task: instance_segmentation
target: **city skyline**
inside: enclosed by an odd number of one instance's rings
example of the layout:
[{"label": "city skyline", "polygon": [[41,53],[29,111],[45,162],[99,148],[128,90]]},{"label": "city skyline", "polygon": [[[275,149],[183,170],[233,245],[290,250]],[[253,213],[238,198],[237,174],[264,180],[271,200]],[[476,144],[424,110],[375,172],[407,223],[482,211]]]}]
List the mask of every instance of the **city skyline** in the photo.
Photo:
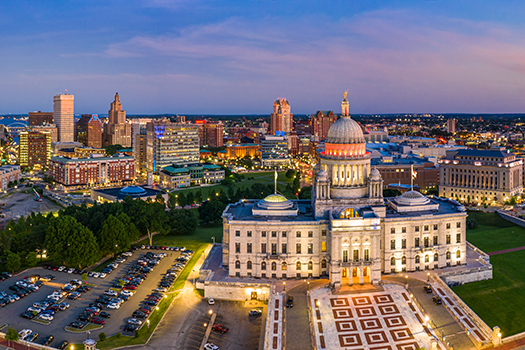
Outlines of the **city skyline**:
[{"label": "city skyline", "polygon": [[294,114],[313,114],[317,110],[337,109],[342,91],[348,90],[351,113],[525,113],[525,102],[522,98],[524,50],[523,35],[525,28],[518,17],[525,5],[517,1],[508,1],[495,7],[488,1],[466,1],[459,4],[452,1],[428,1],[415,3],[404,0],[393,1],[386,5],[331,2],[225,1],[212,3],[197,1],[144,0],[82,3],[63,1],[53,6],[33,1],[0,5],[3,54],[0,114],[52,110],[52,96],[67,89],[75,98],[75,112],[101,112],[107,109],[108,100],[118,90],[129,114],[270,114],[273,101],[278,98],[287,98]]}]

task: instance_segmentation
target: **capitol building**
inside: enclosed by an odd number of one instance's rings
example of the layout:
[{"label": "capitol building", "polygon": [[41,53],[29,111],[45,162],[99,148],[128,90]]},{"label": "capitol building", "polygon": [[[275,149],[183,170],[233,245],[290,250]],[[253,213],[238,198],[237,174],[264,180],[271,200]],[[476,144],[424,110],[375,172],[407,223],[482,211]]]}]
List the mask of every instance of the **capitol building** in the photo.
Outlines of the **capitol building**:
[{"label": "capitol building", "polygon": [[289,200],[277,193],[260,200],[242,200],[227,207],[223,214],[224,235],[223,240],[223,266],[227,267],[230,277],[274,279],[289,279],[313,277],[329,277],[331,286],[337,288],[343,285],[379,283],[382,274],[438,269],[466,263],[466,209],[454,200],[439,198],[429,198],[416,191],[410,191],[394,198],[383,198],[383,181],[379,171],[370,167],[370,155],[366,150],[366,142],[361,128],[349,115],[349,103],[345,95],[342,105],[342,116],[330,127],[325,144],[325,150],[319,155],[320,161],[314,172],[311,200]]}]

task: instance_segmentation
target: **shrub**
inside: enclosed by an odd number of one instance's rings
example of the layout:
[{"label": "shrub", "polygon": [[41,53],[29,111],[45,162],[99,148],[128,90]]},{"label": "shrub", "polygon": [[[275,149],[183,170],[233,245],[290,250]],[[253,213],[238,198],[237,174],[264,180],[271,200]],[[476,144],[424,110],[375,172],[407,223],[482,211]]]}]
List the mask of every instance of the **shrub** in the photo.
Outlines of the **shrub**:
[{"label": "shrub", "polygon": [[100,341],[104,341],[106,338],[106,334],[103,332],[99,334],[99,339]]}]

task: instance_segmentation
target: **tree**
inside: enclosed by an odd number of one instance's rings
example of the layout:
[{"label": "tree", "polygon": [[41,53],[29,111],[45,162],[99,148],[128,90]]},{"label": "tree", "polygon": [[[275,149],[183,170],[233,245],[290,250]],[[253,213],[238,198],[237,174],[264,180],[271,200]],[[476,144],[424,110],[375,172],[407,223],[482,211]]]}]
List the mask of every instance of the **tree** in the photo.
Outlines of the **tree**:
[{"label": "tree", "polygon": [[226,205],[230,202],[228,197],[224,191],[222,191],[219,193],[218,200],[221,202]]},{"label": "tree", "polygon": [[178,206],[183,207],[185,207],[187,204],[186,196],[185,196],[184,192],[180,192],[182,193],[178,194],[177,200]]},{"label": "tree", "polygon": [[100,341],[104,341],[106,338],[106,334],[103,332],[102,331],[99,335],[99,339]]},{"label": "tree", "polygon": [[197,203],[201,203],[203,199],[202,192],[203,191],[199,190],[197,192],[196,190],[195,197],[195,202]]},{"label": "tree", "polygon": [[177,205],[177,200],[176,196],[172,193],[170,193],[167,205],[170,210],[175,208]]},{"label": "tree", "polygon": [[140,237],[140,233],[135,225],[132,221],[130,217],[125,213],[121,213],[116,216],[116,217],[119,221],[123,223],[125,227],[125,229],[128,235],[128,239],[130,243],[130,244],[137,241]]},{"label": "tree", "polygon": [[198,225],[198,221],[193,211],[189,210],[182,209],[180,210],[174,210],[169,213],[169,218],[170,234],[179,235],[190,235],[194,233]]},{"label": "tree", "polygon": [[19,339],[19,335],[15,328],[14,328],[11,326],[10,326],[7,331],[5,337],[5,338],[8,342],[8,346],[10,346],[10,342],[13,341],[18,341]]},{"label": "tree", "polygon": [[468,218],[466,221],[467,230],[468,229],[475,229],[478,225],[478,223],[476,219],[474,218]]},{"label": "tree", "polygon": [[160,193],[157,193],[156,197],[156,201],[161,204],[165,205],[165,200],[162,194],[162,192],[158,192]]},{"label": "tree", "polygon": [[109,156],[113,155],[119,150],[123,149],[124,148],[122,145],[116,144],[118,145],[109,145],[104,147],[106,151],[106,155]]},{"label": "tree", "polygon": [[21,264],[20,258],[18,254],[11,252],[9,252],[6,259],[6,263],[5,265],[8,271],[14,272],[16,270],[20,268]]},{"label": "tree", "polygon": [[186,197],[186,201],[187,205],[193,205],[195,201],[193,192],[188,192]]},{"label": "tree", "polygon": [[139,199],[141,203],[137,211],[133,217],[135,220],[135,226],[138,228],[139,232],[146,233],[149,239],[151,246],[152,244],[152,239],[153,235],[157,233],[164,234],[167,232],[165,225],[168,219],[164,206],[156,202],[149,204]]},{"label": "tree", "polygon": [[198,210],[200,218],[203,222],[207,223],[211,222],[219,224],[222,214],[226,206],[226,205],[216,199],[212,199],[212,200],[205,202]]},{"label": "tree", "polygon": [[52,218],[49,223],[48,230],[48,234],[46,238],[46,243],[50,257],[55,260],[64,263],[68,265],[81,267],[90,265],[98,261],[100,255],[98,245],[92,231],[84,226],[71,216],[64,215],[56,218]]},{"label": "tree", "polygon": [[306,186],[302,188],[301,189],[299,193],[299,199],[310,199],[311,197],[311,193],[312,187],[310,186]]},{"label": "tree", "polygon": [[296,171],[292,169],[288,169],[288,170],[285,175],[288,179],[292,179],[296,175]]},{"label": "tree", "polygon": [[28,253],[25,259],[25,266],[30,267],[35,267],[38,261],[36,252],[33,251]]},{"label": "tree", "polygon": [[125,226],[122,222],[112,215],[109,215],[107,219],[104,221],[100,235],[99,246],[101,251],[105,253],[112,253],[114,254],[125,249],[129,248],[130,244],[129,236]]},{"label": "tree", "polygon": [[301,177],[300,173],[297,173],[294,179],[293,184],[293,190],[294,194],[299,192],[300,187],[300,181]]},{"label": "tree", "polygon": [[512,205],[516,205],[517,203],[516,196],[512,196],[509,201],[509,204]]}]

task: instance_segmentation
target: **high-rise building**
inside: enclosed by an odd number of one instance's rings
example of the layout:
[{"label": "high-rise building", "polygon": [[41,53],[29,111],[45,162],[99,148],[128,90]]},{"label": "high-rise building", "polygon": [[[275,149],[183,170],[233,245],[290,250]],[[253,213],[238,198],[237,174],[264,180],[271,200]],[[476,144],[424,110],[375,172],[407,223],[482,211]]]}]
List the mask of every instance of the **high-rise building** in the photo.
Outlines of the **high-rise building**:
[{"label": "high-rise building", "polygon": [[315,115],[311,119],[311,133],[314,137],[314,140],[320,142],[325,140],[327,136],[329,130],[332,124],[334,124],[337,118],[333,111],[317,111]]},{"label": "high-rise building", "polygon": [[455,130],[456,119],[452,118],[447,120],[446,128],[448,133],[455,134],[456,131]]},{"label": "high-rise building", "polygon": [[102,124],[100,120],[96,114],[93,114],[91,118],[87,124],[87,141],[86,146],[94,148],[102,148]]},{"label": "high-rise building", "polygon": [[270,135],[275,135],[276,131],[281,131],[285,133],[290,133],[293,128],[293,116],[289,102],[284,98],[282,99],[278,99],[274,102],[273,107],[273,113],[271,114],[270,131]]},{"label": "high-rise building", "polygon": [[87,145],[87,133],[88,123],[91,119],[92,118],[92,114],[82,114],[80,119],[77,121],[75,126],[76,132],[76,141],[82,143],[83,145]]},{"label": "high-rise building", "polygon": [[158,173],[163,167],[171,165],[177,165],[194,164],[199,162],[199,142],[198,127],[193,124],[187,124],[173,123],[166,119],[152,121],[147,124],[147,149],[146,153],[147,163],[146,167],[148,172]]},{"label": "high-rise building", "polygon": [[43,112],[40,111],[36,112],[29,112],[28,125],[29,126],[38,126],[44,124],[52,124],[53,122],[53,112]]},{"label": "high-rise building", "polygon": [[223,134],[224,136],[223,127],[223,123],[220,121],[216,122],[208,123],[205,124],[205,144],[209,147],[223,147]]},{"label": "high-rise building", "polygon": [[108,123],[104,129],[104,145],[110,145],[119,144],[125,147],[132,147],[131,136],[132,132],[130,124],[126,122],[126,112],[122,108],[122,104],[120,101],[118,92],[116,93],[114,102],[111,103],[110,108],[108,112]]},{"label": "high-rise building", "polygon": [[132,145],[133,155],[137,162],[137,172],[141,171],[142,164],[139,160],[139,155],[141,154],[145,155],[146,151],[145,145],[146,135],[146,126],[148,122],[152,122],[150,118],[137,118],[133,119],[132,128]]},{"label": "high-rise building", "polygon": [[289,164],[288,147],[288,141],[282,136],[277,136],[267,135],[260,141],[261,149],[261,154],[262,164],[265,166],[280,166]]},{"label": "high-rise building", "polygon": [[24,167],[31,166],[39,166],[46,167],[51,156],[51,137],[50,133],[46,131],[42,132],[37,132],[29,130],[20,132],[19,149],[19,158],[20,166]]},{"label": "high-rise building", "polygon": [[67,94],[58,94],[54,96],[53,103],[53,118],[54,122],[57,126],[58,132],[58,142],[74,142],[74,95]]},{"label": "high-rise building", "polygon": [[30,129],[35,132],[41,132],[39,133],[45,132],[49,132],[50,134],[51,142],[57,142],[58,140],[58,133],[57,126],[53,124],[43,124],[45,125],[36,126],[32,126]]}]

